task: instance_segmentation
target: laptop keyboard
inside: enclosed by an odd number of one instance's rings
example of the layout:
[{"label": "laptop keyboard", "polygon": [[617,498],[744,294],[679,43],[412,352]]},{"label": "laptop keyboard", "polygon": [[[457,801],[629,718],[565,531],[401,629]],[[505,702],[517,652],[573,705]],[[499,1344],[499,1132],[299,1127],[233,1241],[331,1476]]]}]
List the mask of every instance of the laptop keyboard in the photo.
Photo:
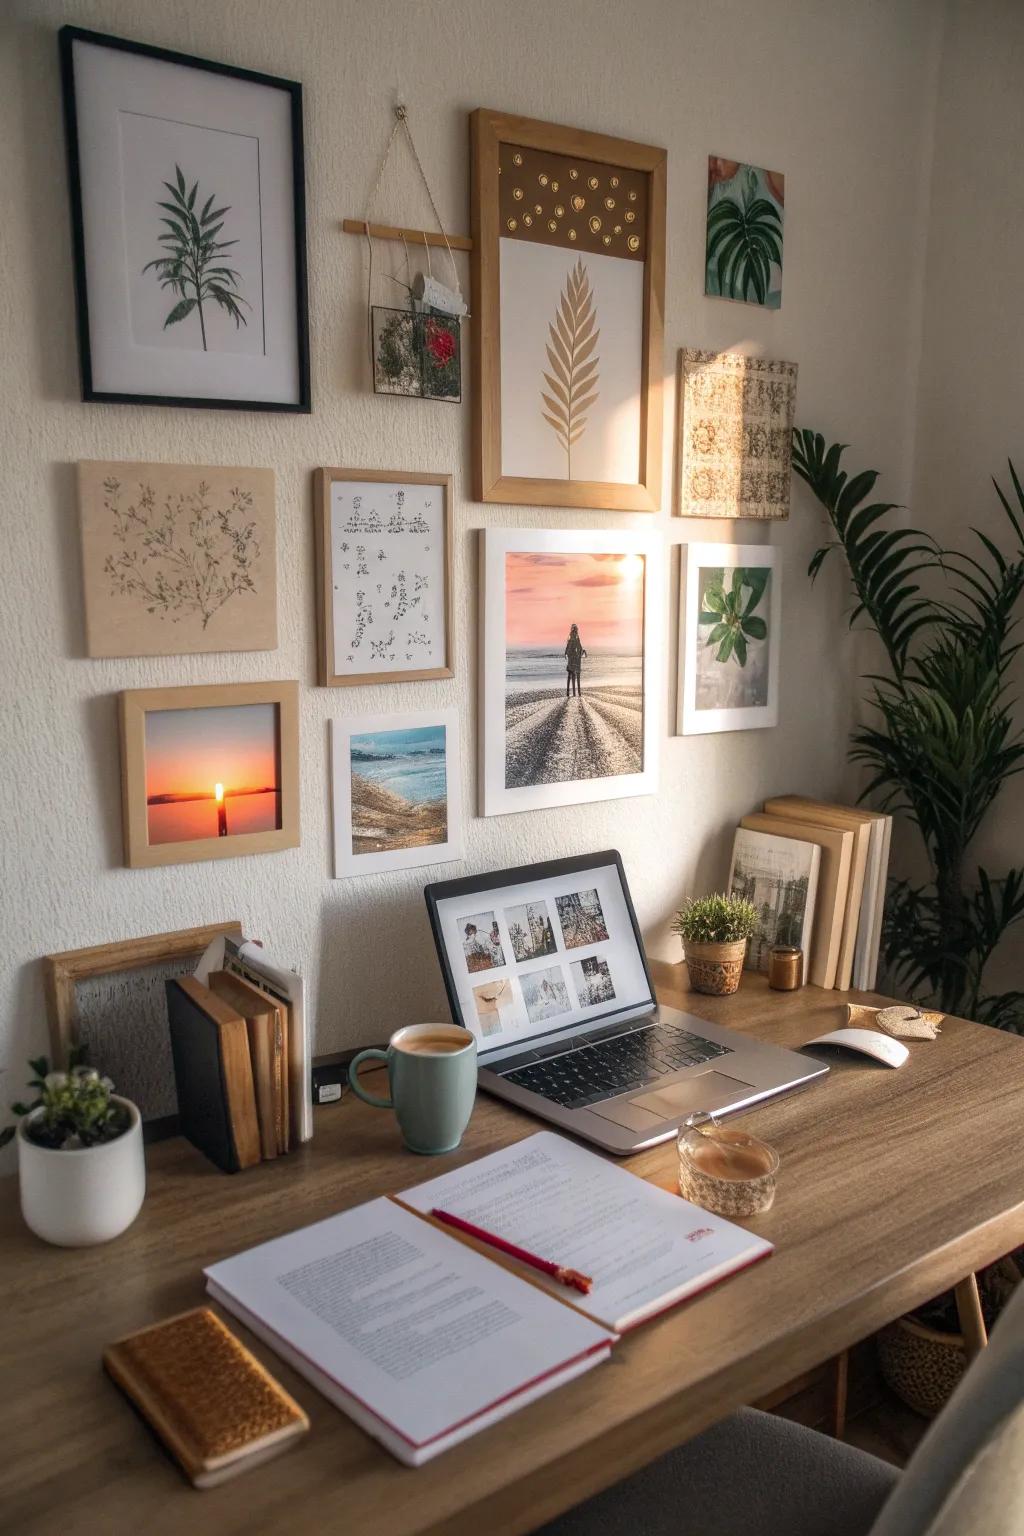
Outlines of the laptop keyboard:
[{"label": "laptop keyboard", "polygon": [[[639,1029],[613,1033],[603,1039],[604,1032],[580,1038],[577,1044],[570,1038],[546,1049],[539,1047],[502,1063],[498,1070],[503,1079],[538,1094],[565,1108],[580,1109],[612,1097],[641,1090],[668,1074],[731,1053],[731,1049],[680,1028],[660,1023]],[[612,1031],[621,1031],[621,1026],[612,1026]]]}]

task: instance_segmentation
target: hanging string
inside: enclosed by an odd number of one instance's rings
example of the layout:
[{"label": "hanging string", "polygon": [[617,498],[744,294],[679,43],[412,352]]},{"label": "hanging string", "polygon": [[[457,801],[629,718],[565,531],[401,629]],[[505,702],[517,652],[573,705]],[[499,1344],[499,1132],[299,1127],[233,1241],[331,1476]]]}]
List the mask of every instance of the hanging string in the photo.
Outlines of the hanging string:
[{"label": "hanging string", "polygon": [[[375,183],[368,202],[364,228],[368,249],[368,302],[367,309],[368,341],[371,369],[374,361],[374,350],[372,326],[373,265],[373,245],[370,228],[377,200],[396,136],[403,130],[412,156],[426,190],[433,215],[446,247],[453,275],[455,291],[461,296],[461,286],[452,248],[414,141],[408,119],[407,109],[402,103],[394,108],[395,120],[382,157]],[[405,252],[407,285],[411,295],[411,269],[409,249],[403,232],[401,236]],[[423,231],[428,274],[432,278],[430,246]]]}]

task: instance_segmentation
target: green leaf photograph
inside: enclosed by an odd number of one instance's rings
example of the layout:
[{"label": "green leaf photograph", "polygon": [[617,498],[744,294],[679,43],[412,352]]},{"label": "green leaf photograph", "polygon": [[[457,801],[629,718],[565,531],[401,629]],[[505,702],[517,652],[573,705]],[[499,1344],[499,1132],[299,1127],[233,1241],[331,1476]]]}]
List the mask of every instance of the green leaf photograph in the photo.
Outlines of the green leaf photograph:
[{"label": "green leaf photograph", "polygon": [[747,164],[709,157],[705,294],[777,309],[781,307],[783,247],[784,175]]},{"label": "green leaf photograph", "polygon": [[773,571],[769,565],[747,564],[747,559],[758,554],[753,546],[719,547],[737,563],[725,565],[699,565],[695,589],[696,611],[694,708],[701,712],[765,708],[769,701]]},{"label": "green leaf photograph", "polygon": [[206,318],[211,303],[227,313],[237,328],[249,324],[241,306],[251,307],[241,292],[241,276],[224,254],[239,242],[235,239],[219,240],[232,206],[218,203],[216,193],[200,198],[198,179],[189,188],[181,167],[175,164],[175,181],[162,183],[172,200],[157,199],[157,206],[164,211],[159,222],[167,228],[156,238],[165,249],[163,254],[146,263],[142,273],[153,271],[161,286],[175,299],[163,322],[164,329],[184,322],[195,312],[204,352],[208,350]]}]

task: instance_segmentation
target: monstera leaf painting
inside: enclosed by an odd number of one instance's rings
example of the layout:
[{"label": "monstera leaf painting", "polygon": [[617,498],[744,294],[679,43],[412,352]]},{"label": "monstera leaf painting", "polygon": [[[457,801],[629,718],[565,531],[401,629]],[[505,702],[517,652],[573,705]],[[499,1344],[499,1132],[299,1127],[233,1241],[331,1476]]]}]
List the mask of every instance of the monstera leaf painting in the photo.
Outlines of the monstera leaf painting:
[{"label": "monstera leaf painting", "polygon": [[588,410],[598,398],[598,358],[596,348],[600,333],[589,278],[581,259],[569,272],[554,321],[549,324],[549,340],[546,351],[551,371],[543,371],[544,386],[541,391],[544,419],[552,428],[566,455],[566,479],[572,479],[572,450],[586,431]]},{"label": "monstera leaf painting", "polygon": [[770,308],[780,308],[783,253],[784,176],[747,164],[711,157],[709,167],[705,292],[709,295],[758,304]]},{"label": "monstera leaf painting", "polygon": [[716,662],[723,664],[732,661],[742,667],[746,667],[750,642],[763,642],[768,636],[768,627],[765,618],[755,612],[765,593],[771,574],[770,569],[738,567],[730,574],[726,571],[714,574],[705,588],[699,622],[701,626],[712,626],[704,641],[705,646],[714,650]]}]

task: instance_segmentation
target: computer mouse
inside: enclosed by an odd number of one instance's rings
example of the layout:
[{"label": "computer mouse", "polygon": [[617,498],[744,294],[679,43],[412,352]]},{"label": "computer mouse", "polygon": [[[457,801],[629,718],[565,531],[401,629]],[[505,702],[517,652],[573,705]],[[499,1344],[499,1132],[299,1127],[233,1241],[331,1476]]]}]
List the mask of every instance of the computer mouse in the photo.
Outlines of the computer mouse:
[{"label": "computer mouse", "polygon": [[895,1039],[876,1031],[859,1028],[840,1028],[804,1043],[809,1046],[821,1046],[842,1048],[873,1058],[883,1065],[896,1068],[905,1064],[910,1053],[906,1046]]}]

